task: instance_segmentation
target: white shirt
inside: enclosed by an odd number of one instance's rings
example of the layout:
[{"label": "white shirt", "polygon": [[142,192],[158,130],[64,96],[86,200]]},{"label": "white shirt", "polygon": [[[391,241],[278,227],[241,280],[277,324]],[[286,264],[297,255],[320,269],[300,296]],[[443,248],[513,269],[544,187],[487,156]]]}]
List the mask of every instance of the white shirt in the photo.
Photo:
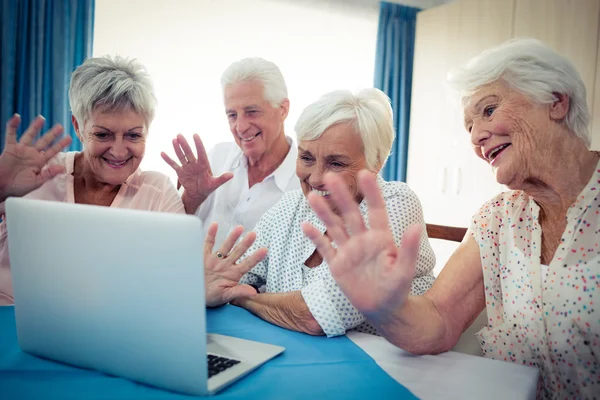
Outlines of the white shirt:
[{"label": "white shirt", "polygon": [[541,264],[542,231],[539,222],[539,205],[523,191],[513,191],[500,194],[485,204],[473,218],[471,230],[480,250],[489,325],[476,334],[486,357],[537,367],[542,374],[544,390],[540,395],[545,398],[591,398],[600,394],[600,162],[595,173],[566,214],[567,225],[555,254],[547,267]]},{"label": "white shirt", "polygon": [[[185,213],[184,206],[181,199],[169,177],[161,173],[152,171],[142,171],[138,169],[122,184],[110,207],[176,213]],[[69,203],[75,203],[74,194],[74,180],[73,173],[75,156],[78,152],[61,152],[49,161],[48,165],[60,165],[65,167],[66,173],[57,176],[46,182],[39,188],[23,196],[26,198]],[[1,222],[0,227],[0,305],[13,304],[13,297],[8,250],[6,222]],[[61,226],[56,226],[57,236],[65,228]],[[65,243],[65,246],[77,246],[77,243]],[[36,244],[32,242],[32,251],[36,250]]]},{"label": "white shirt", "polygon": [[213,251],[217,251],[220,245],[235,226],[242,225],[245,231],[252,231],[260,219],[273,205],[277,203],[285,192],[300,188],[300,183],[295,172],[297,156],[297,148],[291,138],[285,137],[290,145],[290,149],[281,165],[261,182],[257,183],[250,188],[248,180],[248,160],[238,145],[234,142],[227,142],[216,145],[208,155],[210,165],[214,176],[219,176],[226,172],[232,172],[234,177],[211,194],[201,205],[195,213],[203,221],[205,233],[212,222],[218,222],[219,226]]},{"label": "white shirt", "polygon": [[[313,268],[306,267],[305,262],[317,248],[301,231],[301,222],[308,221],[323,233],[327,229],[310,206],[301,189],[284,194],[277,204],[263,216],[256,228],[257,238],[253,246],[247,251],[246,256],[263,246],[268,249],[267,257],[242,278],[240,282],[259,287],[266,284],[266,292],[282,293],[300,290],[308,308],[327,336],[344,335],[346,331],[355,328],[366,333],[377,333],[373,328],[343,294],[331,275],[327,262]],[[425,233],[425,225],[420,201],[411,189],[403,182],[386,182],[378,175],[378,182],[385,200],[393,235],[398,245],[407,227],[419,223]],[[425,293],[434,282],[433,269],[435,265],[435,258],[426,234],[422,234],[415,277],[412,283],[411,293],[417,295]],[[367,206],[364,200],[360,203],[360,212],[367,223]]]}]

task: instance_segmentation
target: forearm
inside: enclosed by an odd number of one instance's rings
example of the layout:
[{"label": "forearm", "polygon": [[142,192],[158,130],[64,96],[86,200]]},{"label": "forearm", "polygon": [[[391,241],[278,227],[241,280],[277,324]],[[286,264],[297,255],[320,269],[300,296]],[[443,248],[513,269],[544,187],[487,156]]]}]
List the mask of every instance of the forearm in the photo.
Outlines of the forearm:
[{"label": "forearm", "polygon": [[311,313],[299,291],[285,293],[262,293],[252,298],[236,299],[232,304],[242,307],[263,319],[271,323],[284,328],[313,335],[323,335],[323,331]]},{"label": "forearm", "polygon": [[367,318],[387,340],[398,347],[414,354],[437,354],[447,351],[452,348],[456,340],[442,315],[438,310],[433,300],[426,295],[420,296],[409,296],[401,307],[390,313],[377,316],[367,316]]},{"label": "forearm", "polygon": [[186,213],[189,214],[195,214],[197,210],[200,206],[200,205],[208,198],[203,196],[201,197],[192,197],[188,196],[186,191],[184,189],[184,193],[183,193],[181,198],[185,208]]}]

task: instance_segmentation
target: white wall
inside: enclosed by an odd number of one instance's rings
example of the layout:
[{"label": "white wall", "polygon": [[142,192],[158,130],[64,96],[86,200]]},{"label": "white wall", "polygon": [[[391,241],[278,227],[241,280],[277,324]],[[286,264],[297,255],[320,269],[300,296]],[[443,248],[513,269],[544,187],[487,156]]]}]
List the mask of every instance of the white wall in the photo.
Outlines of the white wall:
[{"label": "white wall", "polygon": [[259,0],[96,0],[94,46],[93,55],[118,54],[137,58],[146,65],[153,78],[159,103],[156,118],[151,128],[142,168],[157,170],[169,174],[175,181],[175,175],[160,157],[160,150],[175,156],[170,141],[178,132],[190,139],[193,133],[199,133],[208,149],[218,142],[232,140],[224,113],[219,79],[222,72],[231,62],[246,56],[260,56],[274,61],[281,69],[287,82],[291,104],[290,114],[286,122],[286,133],[294,137],[293,126],[303,108],[322,94],[333,89],[369,87],[373,84],[374,65],[378,16],[378,7],[371,4],[352,4],[342,7],[339,1]]}]

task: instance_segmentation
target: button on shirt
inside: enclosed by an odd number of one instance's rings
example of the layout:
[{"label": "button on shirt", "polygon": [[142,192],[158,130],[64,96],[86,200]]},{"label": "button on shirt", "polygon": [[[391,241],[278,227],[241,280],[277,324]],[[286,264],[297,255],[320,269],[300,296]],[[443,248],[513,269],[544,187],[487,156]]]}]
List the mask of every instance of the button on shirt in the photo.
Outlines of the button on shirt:
[{"label": "button on shirt", "polygon": [[205,234],[212,222],[218,222],[219,226],[216,238],[214,250],[218,249],[229,233],[235,226],[242,225],[245,231],[252,231],[260,219],[273,205],[279,201],[285,192],[301,188],[295,172],[297,153],[297,148],[292,139],[286,136],[291,148],[280,166],[261,182],[257,183],[250,188],[248,180],[248,160],[238,145],[234,142],[227,142],[216,145],[208,156],[214,177],[227,172],[232,172],[234,177],[211,194],[196,211],[196,215],[204,222]]},{"label": "button on shirt", "polygon": [[[327,336],[343,335],[348,330],[355,328],[359,331],[375,334],[375,330],[349,301],[341,291],[331,274],[327,262],[323,261],[318,267],[310,268],[305,265],[306,260],[315,252],[316,247],[301,231],[301,222],[309,221],[324,234],[326,227],[311,208],[301,189],[285,194],[275,206],[265,214],[256,227],[257,239],[245,256],[251,254],[259,248],[266,247],[268,251],[266,258],[258,264],[239,281],[243,284],[249,284],[259,287],[266,284],[266,292],[281,293],[300,290],[307,307]],[[414,224],[420,224],[425,233],[425,225],[420,201],[411,189],[403,182],[386,182],[378,175],[378,183],[386,203],[390,225],[396,244],[400,243],[402,235],[408,227]],[[434,282],[432,271],[435,265],[435,257],[426,234],[422,234],[415,276],[412,283],[411,293],[415,295],[424,294]],[[364,199],[360,205],[360,211],[365,221],[367,217],[367,205]]]}]

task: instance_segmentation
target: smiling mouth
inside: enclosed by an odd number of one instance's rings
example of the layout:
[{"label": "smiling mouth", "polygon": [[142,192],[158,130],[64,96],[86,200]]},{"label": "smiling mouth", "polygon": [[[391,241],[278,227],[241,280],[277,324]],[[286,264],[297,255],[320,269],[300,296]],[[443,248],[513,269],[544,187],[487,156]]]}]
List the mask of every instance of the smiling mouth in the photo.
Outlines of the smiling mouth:
[{"label": "smiling mouth", "polygon": [[247,138],[240,138],[242,142],[247,143],[251,142],[260,135],[261,135],[262,132],[260,132],[256,134]]},{"label": "smiling mouth", "polygon": [[506,143],[495,148],[489,152],[488,153],[486,157],[489,162],[491,162],[496,158],[507,148],[511,146],[511,144],[510,143]]},{"label": "smiling mouth", "polygon": [[311,187],[311,192],[312,192],[322,197],[326,197],[330,195],[330,192],[328,191],[323,191],[312,188]]},{"label": "smiling mouth", "polygon": [[121,168],[126,165],[131,158],[126,159],[128,160],[119,161],[113,160],[109,160],[105,158],[101,158],[112,168]]}]

